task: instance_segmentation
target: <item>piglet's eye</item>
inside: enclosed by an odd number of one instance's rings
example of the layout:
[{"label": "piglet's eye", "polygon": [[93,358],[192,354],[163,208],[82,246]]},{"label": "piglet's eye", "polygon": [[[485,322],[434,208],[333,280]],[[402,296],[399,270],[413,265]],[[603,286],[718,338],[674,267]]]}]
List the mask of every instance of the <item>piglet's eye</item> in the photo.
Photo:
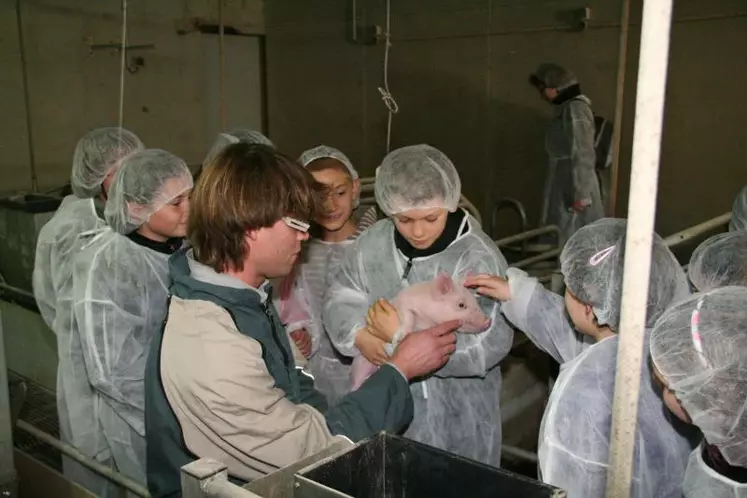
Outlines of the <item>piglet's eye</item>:
[{"label": "piglet's eye", "polygon": [[463,302],[459,302],[458,305],[458,307],[462,309],[466,308],[466,304]]}]

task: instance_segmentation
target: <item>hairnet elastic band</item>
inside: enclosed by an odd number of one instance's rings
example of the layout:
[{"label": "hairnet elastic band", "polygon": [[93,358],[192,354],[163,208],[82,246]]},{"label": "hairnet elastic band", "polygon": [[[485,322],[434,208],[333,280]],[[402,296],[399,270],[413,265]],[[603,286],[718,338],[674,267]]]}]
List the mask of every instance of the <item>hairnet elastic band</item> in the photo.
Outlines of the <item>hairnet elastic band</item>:
[{"label": "hairnet elastic band", "polygon": [[710,366],[703,352],[702,339],[699,331],[700,313],[704,297],[701,297],[698,301],[695,309],[691,315],[691,338],[695,349],[701,361],[705,367],[709,368]]},{"label": "hairnet elastic band", "polygon": [[589,260],[589,264],[592,266],[597,266],[601,263],[615,250],[615,246],[613,245],[594,254]]}]

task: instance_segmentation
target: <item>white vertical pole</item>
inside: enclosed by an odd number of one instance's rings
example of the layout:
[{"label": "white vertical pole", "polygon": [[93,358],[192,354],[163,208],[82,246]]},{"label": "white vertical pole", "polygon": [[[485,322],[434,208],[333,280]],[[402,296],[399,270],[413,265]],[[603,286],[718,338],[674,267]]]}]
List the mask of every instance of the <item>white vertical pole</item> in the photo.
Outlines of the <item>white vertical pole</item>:
[{"label": "white vertical pole", "polygon": [[606,494],[607,498],[628,498],[632,474],[639,389],[643,350],[649,277],[650,273],[652,238],[655,217],[658,176],[666,86],[672,7],[672,0],[644,0],[637,88],[627,232],[620,330],[612,421],[609,462]]}]

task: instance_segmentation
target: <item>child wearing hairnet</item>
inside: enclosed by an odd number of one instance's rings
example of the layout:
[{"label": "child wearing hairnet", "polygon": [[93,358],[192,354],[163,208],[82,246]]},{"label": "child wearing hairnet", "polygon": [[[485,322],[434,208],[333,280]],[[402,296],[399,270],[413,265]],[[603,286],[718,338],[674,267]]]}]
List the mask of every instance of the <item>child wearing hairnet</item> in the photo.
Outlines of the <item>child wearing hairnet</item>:
[{"label": "child wearing hairnet", "polygon": [[127,157],[114,179],[104,211],[108,227],[90,235],[75,261],[73,277],[73,298],[77,337],[80,342],[88,382],[94,399],[92,412],[96,422],[90,430],[100,426],[103,430],[103,440],[96,441],[97,450],[96,459],[102,462],[111,462],[116,470],[140,483],[145,484],[144,393],[144,371],[149,341],[165,319],[168,291],[168,259],[182,244],[186,231],[192,176],[183,160],[163,150],[147,149]]},{"label": "child wearing hairnet", "polygon": [[[323,320],[331,340],[340,353],[350,357],[360,354],[378,366],[388,359],[385,346],[390,341],[398,325],[392,305],[376,304],[379,299],[391,299],[401,290],[409,285],[434,279],[442,271],[458,279],[468,272],[503,274],[507,264],[496,245],[482,230],[477,221],[460,208],[461,183],[454,165],[443,153],[428,145],[416,145],[395,150],[386,156],[377,171],[375,183],[375,196],[379,206],[387,218],[376,223],[360,236],[347,250],[327,292]],[[483,301],[484,310],[493,322],[485,332],[471,335],[458,334],[456,351],[445,366],[431,376],[411,384],[414,401],[414,419],[405,433],[406,437],[494,466],[500,466],[501,428],[500,404],[501,376],[499,364],[511,348],[513,331],[502,318],[495,303]],[[373,327],[366,327],[369,313]]]},{"label": "child wearing hairnet", "polygon": [[[567,491],[569,497],[602,498],[605,493],[618,341],[620,314],[626,227],[625,219],[601,219],[582,228],[569,239],[560,256],[561,268],[566,287],[565,298],[547,290],[536,279],[513,267],[507,271],[507,280],[497,276],[481,275],[468,278],[464,285],[475,288],[479,293],[503,302],[501,306],[506,317],[538,346],[562,365],[544,414],[539,437],[539,466],[542,480]],[[647,368],[643,367],[645,381],[641,381],[631,497],[640,498],[681,497],[680,484],[692,443],[678,431],[675,420],[662,411],[658,395],[647,380]],[[678,262],[660,238],[654,233],[646,324],[648,328],[673,303],[688,296],[687,279]]]},{"label": "child wearing hairnet", "polygon": [[729,285],[747,286],[747,231],[735,231],[715,235],[709,238],[698,246],[692,254],[688,267],[688,276],[693,288],[697,291],[704,292]]},{"label": "child wearing hairnet", "polygon": [[747,497],[747,380],[747,335],[744,328],[747,323],[747,287],[727,286],[695,295],[665,311],[651,331],[650,352],[654,380],[662,387],[664,403],[678,418],[699,428],[702,433],[702,443],[690,455],[682,486],[684,498],[732,498]]},{"label": "child wearing hairnet", "polygon": [[[65,197],[54,215],[41,229],[37,241],[35,263],[32,278],[34,295],[45,323],[56,334],[58,347],[57,402],[61,440],[92,458],[99,453],[97,424],[93,416],[93,395],[87,380],[79,341],[74,335],[74,320],[72,300],[74,258],[80,249],[84,233],[104,227],[103,206],[113,178],[125,157],[145,148],[139,138],[131,132],[121,128],[109,127],[94,129],[80,139],[74,151],[70,183],[73,194]],[[114,487],[107,480],[63,455],[63,472],[67,478],[81,485],[98,496],[103,496]]]},{"label": "child wearing hairnet", "polygon": [[345,249],[353,243],[361,233],[377,221],[376,207],[371,206],[357,209],[360,190],[359,175],[348,158],[340,151],[331,147],[321,145],[304,152],[298,160],[324,188],[324,200],[322,214],[315,220],[316,226],[293,273],[280,284],[280,291],[275,302],[282,321],[299,350],[308,359],[309,369],[314,376],[315,387],[323,394],[331,405],[349,392],[350,360],[341,355],[334,349],[322,322],[324,296],[332,275],[340,263]]}]

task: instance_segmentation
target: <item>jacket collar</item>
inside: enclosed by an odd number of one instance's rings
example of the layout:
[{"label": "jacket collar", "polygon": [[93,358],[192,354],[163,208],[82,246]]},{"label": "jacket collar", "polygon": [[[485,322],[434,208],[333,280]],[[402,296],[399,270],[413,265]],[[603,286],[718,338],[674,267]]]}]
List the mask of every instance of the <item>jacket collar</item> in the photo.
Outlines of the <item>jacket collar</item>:
[{"label": "jacket collar", "polygon": [[255,288],[236,278],[223,273],[218,273],[214,269],[195,260],[193,250],[185,248],[176,252],[169,261],[172,284],[171,288],[172,294],[185,299],[204,297],[212,301],[218,300],[234,305],[245,305],[249,304],[262,305],[266,304],[271,295],[271,286],[267,281],[262,284],[259,289]]}]

